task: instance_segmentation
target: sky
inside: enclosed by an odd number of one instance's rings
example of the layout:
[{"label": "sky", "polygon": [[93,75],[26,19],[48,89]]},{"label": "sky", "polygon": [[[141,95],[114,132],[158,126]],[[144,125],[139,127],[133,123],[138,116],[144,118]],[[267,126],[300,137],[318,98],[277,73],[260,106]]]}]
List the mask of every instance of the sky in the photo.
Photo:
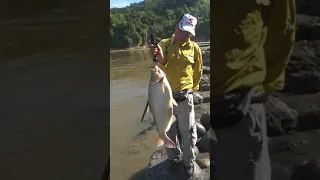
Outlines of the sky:
[{"label": "sky", "polygon": [[144,1],[142,0],[110,0],[110,8],[114,8],[115,7],[119,8],[123,7],[128,6],[132,3]]}]

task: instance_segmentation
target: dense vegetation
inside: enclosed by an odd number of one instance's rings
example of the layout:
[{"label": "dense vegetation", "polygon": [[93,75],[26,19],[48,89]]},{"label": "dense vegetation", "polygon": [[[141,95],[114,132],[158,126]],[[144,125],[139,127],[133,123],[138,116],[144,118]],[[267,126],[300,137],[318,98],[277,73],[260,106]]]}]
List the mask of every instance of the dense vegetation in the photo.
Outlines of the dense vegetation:
[{"label": "dense vegetation", "polygon": [[196,40],[208,40],[210,32],[210,0],[145,0],[142,2],[134,3],[124,8],[114,8],[110,9],[110,48],[124,48],[137,46],[146,44],[148,41],[151,33],[153,32],[158,40],[162,38],[170,37],[174,31],[174,26],[180,16],[184,13],[188,13],[197,17],[198,21],[196,32]]}]

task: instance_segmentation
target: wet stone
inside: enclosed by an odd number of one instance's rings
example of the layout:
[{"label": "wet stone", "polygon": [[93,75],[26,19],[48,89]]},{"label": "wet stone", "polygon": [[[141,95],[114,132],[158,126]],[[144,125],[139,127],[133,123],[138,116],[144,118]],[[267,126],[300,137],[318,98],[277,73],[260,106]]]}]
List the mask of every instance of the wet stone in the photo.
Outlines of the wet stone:
[{"label": "wet stone", "polygon": [[193,176],[189,177],[185,171],[183,163],[183,161],[179,161],[177,165],[173,167],[172,167],[170,163],[167,159],[167,157],[165,149],[161,149],[153,153],[151,157],[150,162],[148,166],[148,169],[146,177],[147,180],[175,180],[179,179],[183,180],[209,180],[208,178],[204,179],[204,173],[207,173],[201,169],[197,163],[194,163],[194,172]]}]

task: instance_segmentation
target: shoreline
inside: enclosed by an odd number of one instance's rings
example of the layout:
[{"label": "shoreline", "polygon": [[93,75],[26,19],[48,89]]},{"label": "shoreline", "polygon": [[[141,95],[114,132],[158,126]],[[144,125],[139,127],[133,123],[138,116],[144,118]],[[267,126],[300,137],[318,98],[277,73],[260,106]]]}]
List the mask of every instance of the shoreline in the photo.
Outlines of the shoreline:
[{"label": "shoreline", "polygon": [[[110,52],[119,52],[123,51],[138,50],[146,49],[148,48],[147,45],[143,45],[141,46],[137,46],[126,48],[110,48]],[[210,39],[208,40],[204,40],[194,41],[198,44],[205,43],[210,43]]]},{"label": "shoreline", "polygon": [[147,46],[145,45],[143,46],[139,46],[127,48],[110,48],[110,52],[119,52],[123,51],[138,50],[147,49]]}]

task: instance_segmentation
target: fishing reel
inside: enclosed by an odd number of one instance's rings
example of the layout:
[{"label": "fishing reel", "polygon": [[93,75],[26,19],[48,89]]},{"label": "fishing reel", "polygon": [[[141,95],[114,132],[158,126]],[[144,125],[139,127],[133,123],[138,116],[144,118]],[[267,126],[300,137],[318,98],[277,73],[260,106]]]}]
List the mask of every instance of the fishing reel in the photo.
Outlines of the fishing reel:
[{"label": "fishing reel", "polygon": [[[155,38],[154,34],[151,34],[151,44],[153,44],[155,46],[158,44],[155,39]],[[155,63],[159,61],[158,60],[157,55],[154,55],[153,59],[153,63],[154,61]]]}]

